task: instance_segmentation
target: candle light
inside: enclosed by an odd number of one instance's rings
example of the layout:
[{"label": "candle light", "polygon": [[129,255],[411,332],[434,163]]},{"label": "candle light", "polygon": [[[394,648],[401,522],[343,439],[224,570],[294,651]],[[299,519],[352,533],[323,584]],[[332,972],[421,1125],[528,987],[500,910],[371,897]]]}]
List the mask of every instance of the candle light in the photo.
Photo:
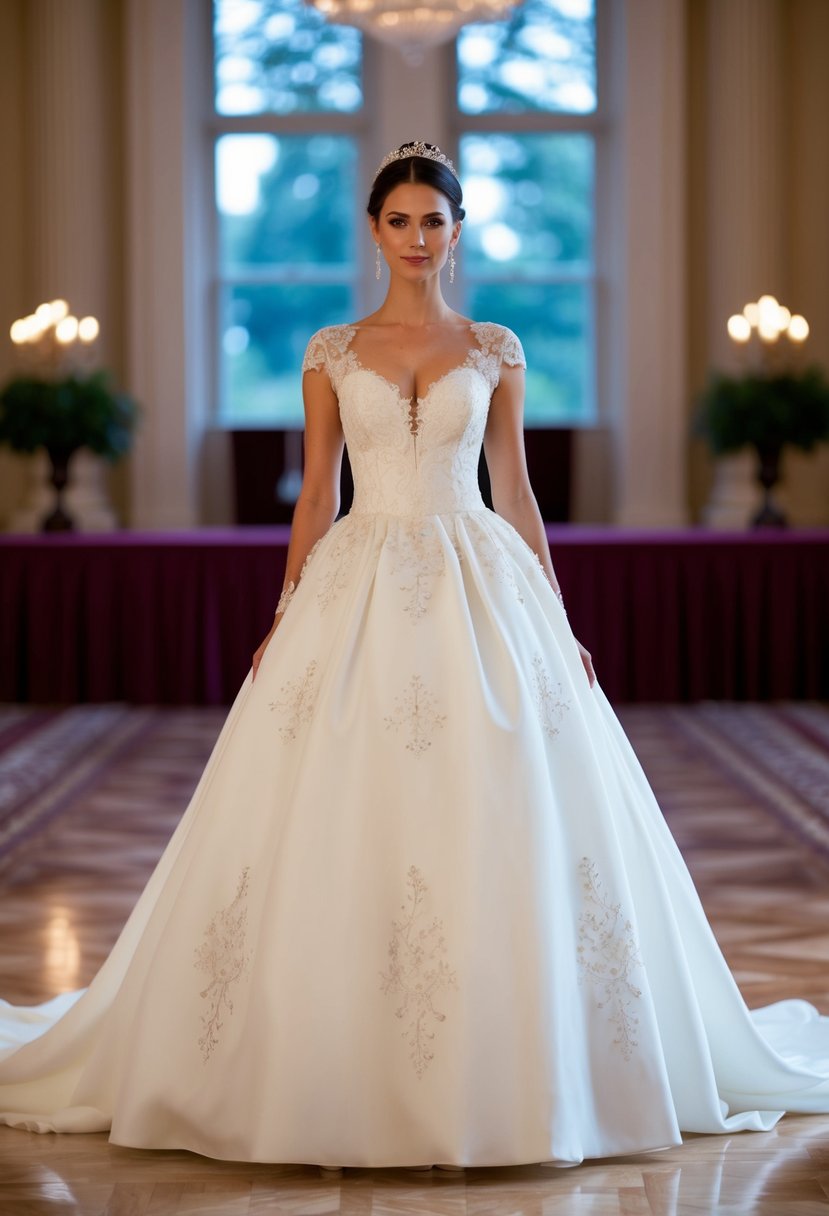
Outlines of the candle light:
[{"label": "candle light", "polygon": [[77,333],[80,341],[85,344],[89,344],[95,341],[99,334],[100,327],[97,319],[93,316],[86,316],[79,321]]},{"label": "candle light", "polygon": [[[731,315],[726,323],[729,338],[738,346],[746,349],[755,331],[760,343],[761,361],[771,366],[773,348],[779,348],[781,336],[785,336],[791,343],[800,346],[809,335],[809,327],[804,317],[792,314],[789,308],[783,305],[771,294],[763,294],[757,301],[746,303],[741,314]],[[779,356],[774,355],[774,364],[779,363]]]},{"label": "candle light", "polygon": [[94,357],[93,348],[100,334],[100,323],[94,316],[88,315],[80,319],[71,313],[69,302],[61,297],[39,304],[33,312],[12,322],[9,332],[11,341],[18,350],[21,362],[36,372],[51,378],[70,373],[74,370],[89,367]]},{"label": "candle light", "polygon": [[78,319],[70,314],[59,321],[55,329],[55,336],[58,342],[64,345],[69,345],[77,341],[79,324]]},{"label": "candle light", "polygon": [[788,335],[791,340],[797,343],[801,343],[806,340],[810,332],[808,323],[802,315],[797,314],[792,316],[788,326]]},{"label": "candle light", "polygon": [[743,314],[735,314],[728,319],[727,326],[728,332],[733,341],[742,344],[749,341],[751,334],[751,325],[747,319]]},{"label": "candle light", "polygon": [[758,314],[757,332],[761,341],[770,344],[776,343],[780,337],[779,316],[779,304],[776,298],[772,295],[767,294],[760,297],[757,302]]}]

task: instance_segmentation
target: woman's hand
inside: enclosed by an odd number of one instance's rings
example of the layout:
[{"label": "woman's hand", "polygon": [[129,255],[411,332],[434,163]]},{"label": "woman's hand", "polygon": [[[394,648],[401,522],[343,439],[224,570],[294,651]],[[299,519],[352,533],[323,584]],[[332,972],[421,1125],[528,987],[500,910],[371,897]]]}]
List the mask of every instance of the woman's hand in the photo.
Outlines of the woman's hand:
[{"label": "woman's hand", "polygon": [[268,634],[255,652],[252,659],[252,682],[255,680],[258,668],[261,662],[267,647],[278,626],[282,619],[283,612],[275,616],[273,624]]},{"label": "woman's hand", "polygon": [[596,680],[595,672],[593,667],[591,654],[587,650],[577,639],[576,642],[585,671],[587,675],[590,687],[592,688]]}]

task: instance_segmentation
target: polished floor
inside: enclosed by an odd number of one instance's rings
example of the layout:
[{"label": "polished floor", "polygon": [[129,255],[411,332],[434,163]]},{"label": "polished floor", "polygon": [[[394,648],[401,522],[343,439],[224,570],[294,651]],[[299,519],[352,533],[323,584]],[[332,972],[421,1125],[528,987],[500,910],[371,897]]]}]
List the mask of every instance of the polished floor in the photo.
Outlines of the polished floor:
[{"label": "polished floor", "polygon": [[[418,1173],[402,1170],[351,1170],[322,1177],[315,1167],[251,1165],[210,1161],[187,1153],[146,1153],[110,1147],[105,1136],[36,1136],[0,1127],[0,1215],[37,1216],[48,1213],[191,1214],[291,1213],[295,1216],[332,1213],[536,1216],[677,1216],[694,1213],[829,1215],[829,1118],[786,1117],[772,1133],[690,1138],[679,1149],[558,1170],[539,1167]],[[790,995],[805,996],[829,1013],[829,869],[815,823],[808,830],[787,812],[797,797],[800,765],[770,797],[771,775],[758,782],[756,766],[739,765],[724,752],[728,731],[696,708],[632,707],[621,714],[694,875],[710,918],[746,998],[752,1006]],[[223,718],[217,710],[159,711],[158,730],[143,727],[95,780],[76,784],[60,813],[18,847],[0,879],[0,994],[27,1004],[84,984],[101,964],[185,804]],[[748,706],[736,724],[753,741],[764,725]],[[748,741],[738,755],[751,757]]]}]

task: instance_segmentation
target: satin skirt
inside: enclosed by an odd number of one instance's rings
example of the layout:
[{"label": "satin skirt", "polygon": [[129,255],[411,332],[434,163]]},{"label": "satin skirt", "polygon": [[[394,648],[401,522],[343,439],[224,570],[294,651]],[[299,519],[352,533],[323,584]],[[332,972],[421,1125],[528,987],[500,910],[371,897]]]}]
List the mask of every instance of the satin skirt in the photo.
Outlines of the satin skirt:
[{"label": "satin skirt", "polygon": [[119,1146],[188,1150],[228,1160],[381,1167],[443,1162],[471,1166],[580,1161],[672,1146],[683,1133],[770,1129],[785,1111],[829,1112],[829,1020],[800,1000],[749,1012],[713,936],[689,875],[630,745],[599,685],[589,686],[566,615],[523,539],[498,515],[484,510],[418,518],[346,515],[317,545],[256,677],[244,680],[186,812],[105,964],[87,989],[27,1010],[0,1003],[0,1122],[32,1131],[109,1132]]}]

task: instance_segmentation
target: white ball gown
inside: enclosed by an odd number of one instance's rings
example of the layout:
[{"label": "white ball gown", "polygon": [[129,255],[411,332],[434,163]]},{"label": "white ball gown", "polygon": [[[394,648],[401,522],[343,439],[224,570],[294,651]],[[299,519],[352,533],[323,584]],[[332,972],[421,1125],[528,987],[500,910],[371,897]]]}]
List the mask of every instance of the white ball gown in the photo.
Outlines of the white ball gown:
[{"label": "white ball gown", "polygon": [[292,601],[252,683],[247,675],[189,806],[113,950],[89,988],[32,1010],[2,1007],[1,1121],[34,1131],[110,1131],[113,1143],[248,1161],[382,1167],[442,1162],[470,1166],[577,1161],[677,1145],[682,1131],[718,1133],[771,1127],[785,1111],[829,1112],[829,1019],[797,1000],[749,1013],[717,946],[685,866],[629,744],[599,686],[590,688],[565,614],[529,545],[481,499],[476,471],[490,400],[503,364],[524,364],[519,341],[503,326],[473,324],[468,357],[418,400],[416,426],[399,391],[352,352],[353,326],[328,327],[311,339],[304,366],[327,370],[338,397],[355,483],[354,507],[311,550]]}]

